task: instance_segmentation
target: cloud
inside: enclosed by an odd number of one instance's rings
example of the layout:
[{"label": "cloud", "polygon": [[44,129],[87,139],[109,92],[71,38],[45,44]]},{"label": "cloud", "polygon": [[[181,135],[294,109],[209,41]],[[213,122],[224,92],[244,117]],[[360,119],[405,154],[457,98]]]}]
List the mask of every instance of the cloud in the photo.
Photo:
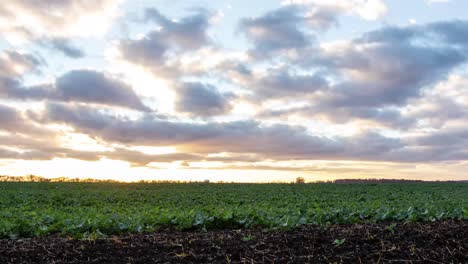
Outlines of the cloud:
[{"label": "cloud", "polygon": [[355,15],[367,20],[376,20],[382,17],[387,13],[388,9],[386,5],[383,0],[337,0],[333,1],[323,0],[286,0],[281,3],[284,5],[293,5],[306,6],[310,8],[313,12],[318,9],[327,10],[334,10],[335,13],[343,13],[348,14]]},{"label": "cloud", "polygon": [[260,55],[265,55],[275,51],[289,49],[298,49],[303,48],[311,44],[314,38],[313,35],[307,33],[303,30],[300,29],[304,27],[306,19],[301,11],[297,7],[283,7],[269,12],[260,17],[244,19],[240,21],[239,30],[244,33],[249,40],[253,42],[254,46],[254,52]]},{"label": "cloud", "polygon": [[468,79],[465,75],[452,74],[446,81],[438,83],[436,86],[431,89],[424,90],[421,96],[411,100],[407,109],[407,114],[425,126],[434,129],[440,129],[445,126],[449,126],[455,123],[462,123],[468,116],[468,85]]},{"label": "cloud", "polygon": [[0,87],[0,96],[5,98],[21,100],[47,100],[69,102],[93,103],[98,104],[124,107],[142,111],[151,111],[151,109],[144,105],[129,85],[114,77],[105,73],[92,70],[72,70],[57,78],[54,84],[46,84],[33,87]]},{"label": "cloud", "polygon": [[374,160],[383,159],[387,153],[404,146],[398,139],[387,138],[375,133],[367,133],[349,138],[330,138],[312,135],[303,127],[280,124],[270,125],[265,125],[252,121],[220,122],[199,123],[163,120],[150,116],[146,116],[136,120],[132,120],[98,112],[92,109],[77,106],[73,107],[60,104],[48,104],[43,120],[45,122],[64,124],[71,126],[81,133],[93,135],[105,141],[125,144],[159,146],[175,146],[178,150],[190,153],[208,154],[221,152],[258,154],[271,159],[334,159],[343,158],[356,160],[365,159],[370,159]]},{"label": "cloud", "polygon": [[72,44],[69,39],[61,38],[55,38],[44,42],[44,45],[61,52],[63,54],[68,57],[76,59],[77,58],[81,58],[85,56],[85,54],[82,50],[78,48],[73,45]]},{"label": "cloud", "polygon": [[[34,124],[29,120],[20,112],[15,108],[6,105],[0,104],[0,131],[7,133],[20,134],[29,135],[33,134],[42,137],[52,132],[45,127],[38,126]],[[1,145],[6,143],[0,143]]]},{"label": "cloud", "polygon": [[169,19],[160,13],[157,9],[150,8],[145,10],[145,20],[154,22],[161,27],[158,31],[160,40],[170,45],[185,49],[197,49],[210,42],[210,39],[206,32],[209,25],[209,21],[211,17],[210,13],[199,8],[194,14],[184,17],[178,21],[174,21]]},{"label": "cloud", "polygon": [[21,53],[17,51],[11,51],[7,50],[0,53],[0,79],[8,79],[12,80],[16,79],[21,78],[23,74],[30,72],[35,72],[39,71],[40,66],[44,64],[42,59],[34,55],[25,53]]},{"label": "cloud", "polygon": [[[273,108],[260,114],[264,116],[273,115],[297,114],[307,117],[325,116],[330,122],[349,122],[355,120],[368,120],[386,126],[397,128],[407,128],[418,124],[416,116],[403,115],[399,108],[407,105],[415,99],[420,97],[425,90],[446,79],[449,74],[466,63],[467,59],[467,43],[462,33],[468,33],[468,24],[461,21],[450,21],[403,27],[394,27],[390,26],[366,33],[359,37],[349,41],[337,43],[323,44],[312,53],[305,51],[289,64],[314,70],[334,81],[328,85],[318,85],[319,89],[312,89],[296,96],[296,100],[306,103],[305,107],[291,109],[277,112]],[[262,90],[251,89],[261,97],[267,98],[264,90],[273,93],[277,91],[278,86],[284,89],[284,95],[276,98],[286,100],[295,95],[292,82],[279,82],[279,86],[273,83],[278,77],[278,73],[273,70],[267,70],[262,78],[268,83]],[[254,87],[263,87],[253,81],[248,84],[255,83]],[[304,82],[299,83],[313,83],[312,81]]]},{"label": "cloud", "polygon": [[21,117],[16,111],[16,110],[10,107],[4,105],[0,105],[0,122],[2,125],[2,130],[16,130],[16,126],[22,118]]},{"label": "cloud", "polygon": [[[468,21],[462,20],[455,20],[451,21],[447,21],[430,23],[426,27],[421,30],[433,31],[436,35],[441,40],[446,43],[451,43],[460,45],[465,51],[467,50],[468,38],[467,34],[468,28]],[[430,35],[426,37],[430,39]]]},{"label": "cloud", "polygon": [[15,151],[0,147],[0,159],[9,159],[30,160],[48,160],[53,158],[53,153],[49,153],[36,150],[28,151]]},{"label": "cloud", "polygon": [[145,17],[147,21],[152,21],[157,23],[159,28],[150,31],[140,38],[123,40],[117,45],[118,52],[121,60],[146,67],[150,69],[160,77],[164,77],[173,78],[182,74],[180,58],[185,53],[194,51],[210,44],[211,40],[207,33],[209,24],[210,14],[203,10],[197,10],[196,12],[181,19],[176,22],[167,18],[155,9],[147,9]]},{"label": "cloud", "polygon": [[[422,113],[417,114],[402,108],[410,108],[414,104],[422,105],[424,100],[417,101],[425,92],[444,80],[454,71],[466,64],[468,42],[465,37],[468,32],[468,22],[457,20],[401,27],[395,26],[387,26],[365,33],[355,39],[306,47],[298,50],[296,56],[283,58],[283,63],[262,66],[261,70],[254,64],[230,64],[222,68],[224,79],[246,89],[251,93],[243,98],[256,105],[259,111],[256,118],[265,118],[283,122],[293,117],[299,117],[306,121],[315,118],[327,121],[331,124],[356,122],[367,123],[379,128],[402,129],[414,128],[421,125]],[[448,114],[439,118],[445,120],[461,116],[461,105],[446,100],[431,111],[441,111]],[[280,108],[273,108],[265,102],[275,99]]]},{"label": "cloud", "polygon": [[250,84],[259,99],[292,98],[306,98],[312,95],[317,91],[325,92],[328,88],[328,81],[318,74],[298,74],[289,72],[287,69],[280,69],[278,70],[271,70],[265,75],[255,80]]},{"label": "cloud", "polygon": [[227,113],[233,108],[229,100],[234,96],[231,94],[224,94],[219,92],[216,87],[208,84],[193,82],[184,82],[177,89],[176,111],[188,113],[194,116],[207,116],[222,115]]},{"label": "cloud", "polygon": [[116,15],[116,9],[121,1],[107,0],[90,1],[88,0],[68,0],[58,1],[54,0],[26,1],[21,0],[19,1],[7,1],[3,3],[0,8],[1,19],[0,20],[0,30],[7,40],[14,41],[22,41],[39,39],[45,37],[61,37],[100,35],[105,32]]},{"label": "cloud", "polygon": [[[383,1],[352,0],[348,1],[295,0],[283,2],[282,6],[258,16],[241,19],[237,28],[252,45],[246,50],[227,50],[210,35],[214,14],[202,9],[192,9],[184,16],[172,18],[153,8],[146,9],[140,29],[149,30],[140,35],[129,32],[128,37],[112,43],[118,52],[116,61],[131,65],[133,71],[114,76],[108,72],[88,69],[76,69],[65,72],[52,82],[39,82],[36,74],[46,69],[45,60],[35,55],[17,51],[3,51],[0,56],[0,159],[34,159],[73,158],[92,161],[111,159],[127,161],[134,166],[160,166],[152,163],[167,163],[188,164],[187,168],[198,168],[197,162],[216,163],[225,168],[299,170],[301,166],[287,165],[291,161],[343,160],[393,163],[430,163],[460,161],[468,159],[468,138],[465,121],[468,117],[467,77],[462,73],[468,59],[468,21],[457,20],[399,26],[386,25],[346,40],[323,42],[335,37],[335,33],[325,35],[325,31],[340,24],[340,16],[357,16],[367,20],[383,18],[387,9]],[[11,1],[0,7],[0,13],[10,24],[0,21],[0,29],[4,36],[21,35],[70,58],[80,58],[86,54],[76,45],[75,37],[97,34],[96,30],[80,20],[89,14],[108,25],[115,13],[115,1]],[[175,94],[167,102],[170,108],[164,116],[144,105],[149,100],[166,100],[151,82],[129,84],[123,79],[140,70],[153,75],[154,83],[160,82]],[[60,140],[61,136],[74,132],[92,138],[102,149],[86,150]],[[175,154],[148,154],[136,150],[134,146],[157,147],[173,147]],[[145,103],[132,88],[146,94],[154,94],[155,98],[145,97]],[[321,171],[321,167],[307,166],[304,170]],[[120,107],[141,111],[137,113],[113,108]],[[22,109],[24,101],[35,103]],[[133,30],[137,24],[130,23],[128,29]],[[132,81],[144,75],[134,74]],[[25,23],[28,18],[38,23]],[[285,162],[275,167],[277,161]]]},{"label": "cloud", "polygon": [[66,101],[77,101],[101,103],[105,104],[125,106],[129,108],[145,111],[151,111],[148,107],[144,106],[141,101],[131,88],[131,87],[119,80],[108,75],[98,72],[90,70],[73,70],[59,77],[56,82],[56,88],[59,93],[59,98],[62,98]]},{"label": "cloud", "polygon": [[[404,28],[389,27],[366,34],[363,38],[354,40],[343,49],[331,50],[324,53],[325,63],[331,70],[340,72],[344,81],[340,83],[323,99],[335,106],[372,106],[401,105],[406,103],[409,98],[418,96],[423,88],[444,79],[452,70],[466,62],[467,53],[453,44],[454,42],[443,42],[454,36],[448,32],[468,32],[468,24],[461,27],[458,21],[443,24],[449,30],[442,32],[438,29],[441,24],[430,24],[421,28],[417,26]],[[434,35],[442,40],[437,45],[431,46],[418,44],[417,40],[428,38]]]}]

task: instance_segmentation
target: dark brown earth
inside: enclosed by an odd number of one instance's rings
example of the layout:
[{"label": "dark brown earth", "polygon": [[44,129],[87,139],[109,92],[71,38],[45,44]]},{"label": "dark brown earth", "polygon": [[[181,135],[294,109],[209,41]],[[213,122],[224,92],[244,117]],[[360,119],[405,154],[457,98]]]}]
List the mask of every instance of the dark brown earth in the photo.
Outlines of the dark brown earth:
[{"label": "dark brown earth", "polygon": [[[401,223],[397,225],[389,223],[332,226],[328,227],[306,226],[291,231],[265,231],[261,229],[241,230],[218,230],[205,232],[199,231],[182,232],[178,231],[165,231],[149,234],[134,234],[93,241],[83,240],[74,240],[57,237],[50,237],[16,240],[0,240],[0,263],[468,263],[468,221],[452,220],[432,223]],[[339,242],[334,239],[345,239]]]}]

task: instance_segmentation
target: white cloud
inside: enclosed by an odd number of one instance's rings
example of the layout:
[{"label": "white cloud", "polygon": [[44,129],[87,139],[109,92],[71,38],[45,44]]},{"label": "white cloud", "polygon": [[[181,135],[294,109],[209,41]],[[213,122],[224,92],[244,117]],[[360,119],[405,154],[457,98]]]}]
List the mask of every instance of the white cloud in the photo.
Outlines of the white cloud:
[{"label": "white cloud", "polygon": [[284,5],[288,5],[292,4],[299,5],[311,5],[326,8],[332,8],[349,14],[356,15],[366,20],[376,20],[384,16],[387,12],[387,7],[383,1],[384,0],[338,0],[334,1],[324,0],[285,0],[281,3]]},{"label": "white cloud", "polygon": [[0,7],[0,32],[10,43],[20,43],[32,39],[45,37],[52,38],[61,37],[101,35],[108,29],[112,20],[117,14],[117,7],[123,1],[119,0],[66,0],[60,1],[42,0],[40,1],[4,1]]}]

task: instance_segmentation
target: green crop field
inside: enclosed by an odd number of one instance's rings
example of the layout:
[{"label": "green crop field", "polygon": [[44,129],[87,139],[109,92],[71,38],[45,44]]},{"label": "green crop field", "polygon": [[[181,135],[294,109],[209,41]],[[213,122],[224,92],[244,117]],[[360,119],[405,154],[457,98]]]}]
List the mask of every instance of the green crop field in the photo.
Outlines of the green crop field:
[{"label": "green crop field", "polygon": [[383,221],[432,221],[442,219],[468,219],[468,184],[456,183],[334,184],[171,184],[77,183],[5,183],[0,183],[0,238],[32,237],[53,234],[78,238],[95,238],[107,235],[134,232],[149,232],[162,228],[189,229],[244,228],[260,226],[266,228],[292,228],[304,224],[315,224],[320,225]]}]

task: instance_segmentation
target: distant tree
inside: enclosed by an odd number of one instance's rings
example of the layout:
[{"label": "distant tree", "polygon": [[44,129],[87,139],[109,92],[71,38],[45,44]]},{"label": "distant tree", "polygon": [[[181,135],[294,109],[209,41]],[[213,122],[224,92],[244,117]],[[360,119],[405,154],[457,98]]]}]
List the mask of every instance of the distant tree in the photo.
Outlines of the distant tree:
[{"label": "distant tree", "polygon": [[298,184],[304,184],[305,183],[305,179],[302,177],[297,177],[295,183]]}]

